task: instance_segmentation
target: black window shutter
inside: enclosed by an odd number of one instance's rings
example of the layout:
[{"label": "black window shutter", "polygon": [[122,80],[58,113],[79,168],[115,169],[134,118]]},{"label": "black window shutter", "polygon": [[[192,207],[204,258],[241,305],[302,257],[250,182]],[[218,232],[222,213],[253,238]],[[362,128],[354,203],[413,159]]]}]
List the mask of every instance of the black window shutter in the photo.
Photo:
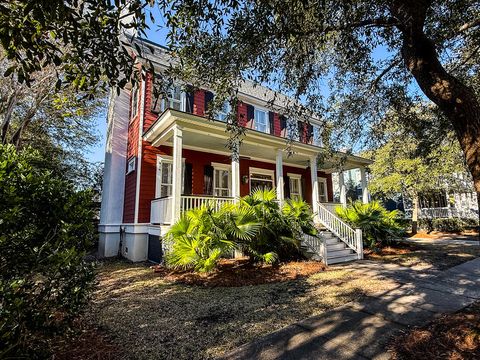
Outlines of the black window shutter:
[{"label": "black window shutter", "polygon": [[[247,105],[247,123],[252,122],[253,122],[254,118],[254,106],[251,105]],[[248,125],[250,125],[249,123]]]},{"label": "black window shutter", "polygon": [[206,91],[205,94],[205,112],[209,111],[208,110],[209,103],[213,100],[214,94],[212,92],[208,91]]},{"label": "black window shutter", "polygon": [[286,174],[284,177],[284,194],[285,198],[290,198],[290,180],[289,178]]},{"label": "black window shutter", "polygon": [[269,120],[270,130],[270,134],[274,135],[274,114],[273,112],[269,112]]},{"label": "black window shutter", "polygon": [[192,193],[192,164],[190,163],[185,163],[184,178],[184,195],[191,195]]},{"label": "black window shutter", "polygon": [[189,113],[193,113],[194,95],[193,90],[188,90],[186,94],[186,112]]},{"label": "black window shutter", "polygon": [[301,195],[303,200],[307,199],[306,198],[306,183],[305,178],[303,175],[301,178]]},{"label": "black window shutter", "polygon": [[213,195],[213,176],[214,168],[210,165],[205,165],[204,170],[204,195]]},{"label": "black window shutter", "polygon": [[281,133],[285,135],[286,135],[286,130],[285,132],[287,125],[287,120],[285,116],[281,115],[280,118],[280,125]]}]

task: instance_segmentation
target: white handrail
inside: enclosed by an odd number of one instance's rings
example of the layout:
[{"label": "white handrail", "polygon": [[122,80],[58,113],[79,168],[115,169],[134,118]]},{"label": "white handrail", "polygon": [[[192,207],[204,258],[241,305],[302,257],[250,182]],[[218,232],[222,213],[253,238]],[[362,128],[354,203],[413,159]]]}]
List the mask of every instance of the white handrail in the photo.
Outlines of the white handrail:
[{"label": "white handrail", "polygon": [[354,229],[349,225],[342,220],[332,212],[327,209],[322,203],[318,203],[318,218],[321,224],[324,226],[357,253],[359,258],[363,258],[363,252],[362,233],[360,229]]},{"label": "white handrail", "polygon": [[327,261],[328,261],[326,254],[326,249],[324,240],[316,236],[308,235],[310,234],[303,234],[302,245],[303,245],[307,247],[321,258],[325,265],[328,265]]}]

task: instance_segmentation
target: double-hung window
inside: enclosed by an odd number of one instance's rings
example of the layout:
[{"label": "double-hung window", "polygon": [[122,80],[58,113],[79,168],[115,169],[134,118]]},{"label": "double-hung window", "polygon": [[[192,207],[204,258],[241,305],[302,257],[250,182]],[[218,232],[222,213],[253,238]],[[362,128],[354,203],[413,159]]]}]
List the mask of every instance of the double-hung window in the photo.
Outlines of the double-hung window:
[{"label": "double-hung window", "polygon": [[318,178],[319,196],[319,202],[324,203],[328,202],[327,183],[326,178]]},{"label": "double-hung window", "polygon": [[225,197],[229,197],[231,192],[230,190],[231,178],[231,173],[229,165],[221,164],[212,164],[214,169],[213,194],[214,196]]},{"label": "double-hung window", "polygon": [[299,141],[299,134],[298,123],[296,120],[292,119],[288,118],[290,119],[287,119],[286,128],[287,126],[287,138],[291,140],[298,141]]},{"label": "double-hung window", "polygon": [[178,84],[169,90],[169,91],[167,99],[165,99],[163,103],[164,108],[161,110],[165,110],[167,108],[173,109],[175,110],[184,111],[185,107],[184,108],[185,98],[184,94],[181,90],[180,86]]},{"label": "double-hung window", "polygon": [[173,164],[171,159],[164,159],[162,158],[159,162],[158,166],[157,185],[157,197],[166,197],[172,195],[173,179]]},{"label": "double-hung window", "polygon": [[297,200],[301,200],[302,196],[301,181],[301,175],[297,174],[288,174],[289,181],[290,197],[292,199]]},{"label": "double-hung window", "polygon": [[257,108],[255,108],[254,115],[254,126],[255,130],[260,131],[265,133],[269,133],[270,131],[269,116],[268,112]]},{"label": "double-hung window", "polygon": [[[173,161],[171,157],[162,155],[157,157],[157,166],[156,187],[155,194],[156,198],[167,197],[172,195],[173,185]],[[181,181],[182,187],[181,191],[183,194],[184,188],[185,165],[183,160],[182,165],[181,173],[182,179]]]},{"label": "double-hung window", "polygon": [[167,98],[163,98],[152,99],[152,103],[151,110],[156,113],[160,113],[167,109],[172,109],[181,111],[185,111],[185,106],[186,98],[185,94],[181,89],[180,85],[175,85],[167,91]]},{"label": "double-hung window", "polygon": [[320,126],[316,125],[313,125],[313,144],[317,146],[323,146],[323,143],[321,135],[321,130]]},{"label": "double-hung window", "polygon": [[217,112],[216,116],[217,120],[219,120],[223,122],[227,122],[227,120],[228,116],[231,111],[231,106],[229,102],[227,101],[225,101],[222,106]]}]

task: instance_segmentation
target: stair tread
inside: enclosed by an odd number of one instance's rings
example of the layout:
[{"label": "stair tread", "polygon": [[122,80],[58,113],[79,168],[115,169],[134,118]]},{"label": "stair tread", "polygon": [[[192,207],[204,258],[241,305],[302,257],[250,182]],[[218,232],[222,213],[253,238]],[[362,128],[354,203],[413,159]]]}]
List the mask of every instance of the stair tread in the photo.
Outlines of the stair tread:
[{"label": "stair tread", "polygon": [[357,255],[356,253],[343,254],[343,255],[330,256],[327,252],[327,258],[330,259],[334,259],[348,257],[355,257],[356,259]]}]

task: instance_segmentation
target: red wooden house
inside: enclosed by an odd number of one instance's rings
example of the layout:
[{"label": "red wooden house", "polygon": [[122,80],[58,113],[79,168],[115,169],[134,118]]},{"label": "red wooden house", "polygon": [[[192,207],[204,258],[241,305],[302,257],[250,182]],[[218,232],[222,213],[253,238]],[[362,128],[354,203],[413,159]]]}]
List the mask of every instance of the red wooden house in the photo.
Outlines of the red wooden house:
[{"label": "red wooden house", "polygon": [[[150,258],[157,261],[159,252],[159,239],[183,210],[198,206],[214,198],[218,204],[233,201],[259,187],[276,189],[279,202],[287,198],[301,198],[310,203],[315,213],[330,212],[333,204],[332,172],[337,172],[336,163],[344,156],[343,170],[358,168],[362,170],[362,185],[366,189],[364,167],[370,161],[356,156],[335,155],[320,168],[317,163],[317,156],[322,151],[321,126],[314,118],[307,123],[291,121],[282,114],[282,103],[288,99],[265,88],[244,82],[239,90],[238,121],[247,128],[239,153],[239,159],[234,159],[226,146],[229,135],[225,130],[226,114],[231,111],[226,104],[213,121],[205,118],[205,110],[214,95],[209,90],[183,91],[181,86],[175,86],[167,99],[155,99],[153,95],[153,77],[147,72],[145,78],[132,89],[123,89],[119,95],[112,91],[109,107],[103,193],[100,223],[100,254],[107,257],[121,254],[134,262]],[[162,47],[154,47],[154,52],[148,55],[160,72],[169,56]],[[342,203],[346,201],[342,172],[339,176]],[[291,146],[292,155],[286,153],[287,137],[293,138]],[[365,189],[364,202],[369,199]],[[270,100],[275,96],[277,100],[272,104]]]}]

